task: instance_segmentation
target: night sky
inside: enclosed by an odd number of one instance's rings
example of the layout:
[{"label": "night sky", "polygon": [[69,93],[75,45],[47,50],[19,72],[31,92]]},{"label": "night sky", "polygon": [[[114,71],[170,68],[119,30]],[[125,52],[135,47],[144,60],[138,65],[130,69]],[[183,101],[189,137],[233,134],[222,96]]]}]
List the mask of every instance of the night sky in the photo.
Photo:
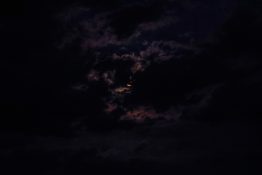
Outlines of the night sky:
[{"label": "night sky", "polygon": [[258,0],[77,0],[52,1],[27,1],[0,5],[0,103],[1,107],[0,130],[0,174],[15,174],[64,175],[123,174],[200,174],[261,174],[262,150],[261,139],[262,108],[262,2]]}]

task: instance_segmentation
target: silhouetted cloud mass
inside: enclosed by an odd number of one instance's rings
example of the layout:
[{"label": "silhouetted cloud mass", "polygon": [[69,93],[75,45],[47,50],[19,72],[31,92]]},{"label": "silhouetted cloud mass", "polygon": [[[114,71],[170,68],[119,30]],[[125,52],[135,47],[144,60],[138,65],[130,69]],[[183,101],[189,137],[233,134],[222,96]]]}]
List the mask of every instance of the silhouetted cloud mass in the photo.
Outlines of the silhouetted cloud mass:
[{"label": "silhouetted cloud mass", "polygon": [[11,5],[10,12],[1,11],[0,33],[1,79],[0,99],[3,110],[1,117],[1,137],[0,160],[12,175],[25,171],[32,174],[170,174],[178,173],[191,174],[203,171],[208,174],[252,174],[260,170],[259,163],[261,156],[260,134],[261,130],[262,66],[261,57],[262,25],[261,2],[254,0],[222,0],[218,1],[196,0],[101,0],[42,2],[34,2],[30,1]]}]

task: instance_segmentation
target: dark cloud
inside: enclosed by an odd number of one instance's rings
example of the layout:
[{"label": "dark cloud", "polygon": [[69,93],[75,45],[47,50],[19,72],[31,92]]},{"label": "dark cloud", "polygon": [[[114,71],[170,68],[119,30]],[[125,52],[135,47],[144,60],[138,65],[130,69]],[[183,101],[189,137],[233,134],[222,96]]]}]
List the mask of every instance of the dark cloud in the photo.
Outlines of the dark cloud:
[{"label": "dark cloud", "polygon": [[[181,15],[179,11],[176,7],[176,3],[166,1],[159,4],[156,1],[152,2],[140,2],[128,3],[120,7],[101,12],[89,8],[81,7],[74,7],[68,11],[63,12],[60,16],[66,28],[69,32],[62,43],[62,50],[67,42],[69,46],[75,41],[79,46],[83,52],[91,50],[95,53],[95,59],[87,64],[95,66],[87,75],[88,81],[103,81],[108,86],[109,96],[104,98],[109,99],[109,103],[113,100],[120,106],[121,110],[128,110],[123,107],[127,96],[136,96],[137,90],[136,84],[143,86],[142,82],[137,83],[134,79],[136,77],[140,79],[138,74],[145,72],[148,68],[156,66],[157,68],[159,63],[171,60],[182,59],[186,57],[198,54],[200,50],[194,41],[194,36],[184,30],[183,33],[169,32],[171,37],[167,40],[165,36],[166,31],[170,30],[175,26],[180,26],[181,28],[190,21],[185,22],[179,22]],[[165,104],[176,105],[167,99],[165,95],[160,92],[172,93],[171,94],[175,92],[170,92],[171,88],[160,90],[154,98],[158,100],[158,96],[162,96]],[[158,77],[162,75],[154,72],[159,75],[150,75],[149,79],[155,77],[160,86],[164,85]],[[163,75],[162,80],[166,80],[170,75]],[[184,11],[193,10],[185,6]],[[151,84],[146,80],[145,82],[149,83],[151,88],[156,86]],[[142,77],[149,75],[146,72]],[[135,82],[130,85],[129,81]],[[154,105],[154,100],[150,98],[152,102]],[[181,69],[180,67],[177,71],[178,73]],[[113,78],[112,73],[108,73],[114,71]],[[152,35],[156,32],[156,36]],[[132,86],[132,90],[128,85]],[[150,14],[154,12],[154,15]]]},{"label": "dark cloud", "polygon": [[233,174],[237,172],[248,174],[251,170],[258,171],[261,148],[260,139],[262,83],[261,60],[261,3],[255,0],[239,2],[235,7],[235,1],[179,0],[153,1],[149,0],[138,1],[118,0],[110,1],[85,1],[58,3],[47,5],[40,3],[32,8],[26,8],[26,13],[4,19],[0,26],[2,55],[1,67],[4,71],[1,88],[1,105],[6,113],[1,118],[1,138],[0,160],[7,163],[7,169],[21,172],[30,170],[44,174],[172,174],[181,172],[189,174],[204,170],[209,174]]},{"label": "dark cloud", "polygon": [[[189,94],[221,84],[227,88],[238,86],[228,82],[236,78],[241,81],[242,77],[237,73],[243,71],[243,66],[252,76],[259,77],[259,73],[253,73],[254,64],[259,69],[258,58],[253,58],[252,64],[245,56],[239,57],[233,56],[241,50],[247,55],[254,53],[259,53],[256,42],[260,40],[259,27],[259,15],[252,13],[238,11],[235,17],[229,18],[235,7],[233,1],[227,2],[223,1],[213,4],[202,1],[195,2],[190,1],[115,1],[111,3],[90,1],[75,3],[68,2],[62,6],[56,5],[56,13],[50,13],[48,20],[53,15],[56,21],[52,21],[52,27],[59,31],[56,39],[60,37],[60,42],[56,42],[59,47],[55,49],[45,45],[49,40],[43,39],[44,43],[37,51],[31,52],[20,49],[28,54],[29,62],[40,54],[42,61],[36,69],[26,65],[24,72],[22,66],[14,66],[17,70],[24,73],[23,83],[28,90],[26,83],[32,85],[31,90],[36,94],[42,90],[44,98],[54,97],[63,103],[58,111],[65,108],[72,112],[76,111],[82,115],[89,115],[84,106],[92,105],[98,106],[92,115],[101,108],[105,109],[106,104],[112,103],[123,111],[134,104],[140,103],[136,106],[148,106],[165,111],[172,107],[177,110],[187,105],[194,106],[187,98]],[[24,31],[27,35],[36,28],[35,36],[46,30],[45,22],[38,27],[29,29],[33,26],[29,22],[24,25],[23,32],[13,36],[22,36]],[[38,68],[40,74],[31,74]],[[31,84],[32,80],[37,80],[36,86]],[[201,98],[205,99],[206,94],[202,93]],[[70,102],[72,97],[77,103]],[[43,87],[37,90],[37,84]],[[51,109],[57,108],[53,103]],[[61,90],[60,96],[55,93]],[[206,42],[213,46],[205,46]],[[245,77],[245,81],[249,81],[249,77]],[[259,81],[257,77],[251,81]],[[51,70],[49,64],[54,64]],[[229,19],[229,23],[222,24]],[[11,24],[16,28],[18,24]],[[21,80],[18,75],[13,76]],[[31,36],[33,44],[33,38],[39,38]],[[200,99],[197,103],[202,104]],[[33,97],[32,101],[38,99]],[[94,116],[102,114],[99,112]],[[246,63],[250,63],[248,68]],[[70,107],[74,103],[74,107]]]},{"label": "dark cloud", "polygon": [[[227,123],[220,125],[211,126],[207,123],[187,122],[174,123],[161,123],[151,126],[138,127],[134,129],[113,131],[109,133],[87,133],[83,135],[71,137],[46,137],[42,136],[33,139],[29,136],[17,135],[9,135],[9,137],[22,139],[31,141],[25,145],[15,146],[15,142],[7,148],[1,150],[1,160],[7,156],[13,160],[12,164],[19,163],[20,170],[28,169],[29,173],[43,169],[42,174],[55,174],[59,173],[76,174],[90,173],[95,174],[121,174],[127,172],[131,174],[158,173],[164,172],[168,173],[181,172],[186,173],[203,172],[210,173],[214,171],[223,172],[225,168],[229,171],[238,172],[246,171],[250,172],[250,168],[257,172],[259,167],[253,164],[257,162],[256,158],[260,157],[260,144],[249,144],[258,142],[254,136],[258,130],[254,129],[255,124],[248,126],[243,123]],[[8,138],[1,137],[5,142]],[[15,172],[15,169],[10,169],[11,172]],[[44,157],[40,161],[39,157]],[[245,140],[249,140],[248,144]],[[30,167],[34,164],[34,168]]]}]

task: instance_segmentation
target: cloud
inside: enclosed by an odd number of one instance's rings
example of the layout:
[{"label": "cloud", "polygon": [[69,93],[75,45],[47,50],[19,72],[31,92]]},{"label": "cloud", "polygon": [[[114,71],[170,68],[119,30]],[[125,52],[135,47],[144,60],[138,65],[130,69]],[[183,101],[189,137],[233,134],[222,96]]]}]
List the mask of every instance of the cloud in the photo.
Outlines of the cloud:
[{"label": "cloud", "polygon": [[101,77],[99,72],[95,70],[91,70],[87,75],[87,79],[90,81],[98,81],[102,78]]},{"label": "cloud", "polygon": [[147,68],[145,67],[149,66],[150,62],[146,60],[147,59],[141,56],[142,55],[137,55],[134,53],[129,54],[127,53],[120,55],[119,55],[115,53],[112,55],[112,59],[115,60],[129,60],[133,62],[133,65],[130,66],[131,72],[134,74],[138,72],[142,72]]},{"label": "cloud", "polygon": [[138,123],[141,122],[145,121],[147,119],[154,119],[158,118],[158,116],[157,112],[153,109],[149,107],[144,106],[140,106],[132,110],[127,111],[126,114],[121,117],[120,120],[132,120],[138,122]]},{"label": "cloud", "polygon": [[118,109],[118,105],[116,103],[109,101],[111,102],[106,102],[106,105],[105,112],[108,113],[108,114],[113,112]]},{"label": "cloud", "polygon": [[177,43],[179,42],[171,41],[165,41],[159,40],[161,41],[151,41],[153,42],[145,41],[143,42],[140,49],[136,52],[119,54],[117,53],[113,53],[112,58],[114,60],[129,60],[133,61],[133,65],[130,67],[133,74],[137,74],[136,73],[145,71],[147,67],[148,67],[153,63],[167,61],[171,59],[178,59],[182,57],[183,57],[183,53],[179,53],[179,51],[183,50],[187,51],[191,51],[195,53],[199,52],[199,49],[193,46]]},{"label": "cloud", "polygon": [[155,31],[163,27],[167,27],[172,24],[176,23],[177,19],[173,16],[169,15],[171,16],[165,16],[158,20],[154,21],[146,22],[139,24],[138,28],[137,28],[136,32],[140,33],[148,31]]},{"label": "cloud", "polygon": [[[78,40],[80,46],[83,50],[92,49],[97,49],[107,47],[111,45],[119,46],[128,45],[135,40],[143,37],[143,33],[151,31],[155,31],[163,27],[167,26],[176,22],[175,17],[171,14],[165,11],[162,7],[165,6],[165,2],[161,3],[153,2],[155,1],[150,2],[146,2],[132,3],[126,3],[122,5],[118,8],[112,9],[105,11],[101,11],[97,9],[90,7],[89,8],[82,6],[74,6],[66,9],[57,15],[57,19],[61,22],[65,34],[60,45],[60,48],[63,48],[69,45]],[[132,29],[127,37],[121,37],[121,32],[129,31],[130,26]]]},{"label": "cloud", "polygon": [[177,120],[181,117],[182,113],[174,107],[171,107],[170,109],[163,111],[156,111],[156,109],[152,106],[148,105],[145,105],[141,106],[137,106],[132,109],[132,108],[130,109],[126,108],[126,113],[122,116],[121,116],[120,120],[126,120],[133,121],[139,123],[141,123],[148,119],[153,120],[157,119],[174,120],[172,121]]},{"label": "cloud", "polygon": [[110,71],[104,72],[102,76],[103,76],[103,79],[108,86],[113,85],[114,84],[116,71],[114,70],[112,71]]},{"label": "cloud", "polygon": [[[122,118],[132,118],[138,121],[142,121],[147,118],[151,119],[162,118],[168,119],[173,118],[178,118],[183,115],[185,111],[202,108],[212,96],[211,95],[196,104],[183,104],[182,98],[193,91],[195,86],[202,83],[195,83],[194,72],[202,68],[197,66],[195,63],[191,63],[189,57],[199,58],[202,50],[198,48],[198,26],[205,22],[201,17],[202,13],[195,17],[197,21],[202,21],[196,26],[189,29],[187,25],[191,26],[196,23],[184,16],[188,11],[192,16],[196,13],[193,6],[190,6],[191,2],[183,3],[179,1],[165,2],[159,4],[154,15],[150,15],[155,11],[150,8],[151,1],[136,2],[120,4],[117,8],[111,8],[107,10],[99,10],[96,8],[74,7],[69,10],[63,12],[64,16],[62,16],[65,30],[65,36],[62,45],[67,45],[80,48],[83,53],[83,57],[89,60],[86,76],[87,82],[99,82],[102,87],[108,92],[106,93],[97,94],[99,99],[108,99],[104,101],[105,107],[104,111],[109,114],[116,110],[120,109],[126,113]],[[160,103],[167,104],[168,108],[160,112],[152,106],[141,103],[141,105],[133,108],[126,106],[126,100],[131,96],[135,96],[137,92],[141,96],[145,95],[148,101],[152,100],[152,103]],[[137,85],[135,79],[141,78]],[[130,104],[137,103],[135,98]],[[196,88],[204,88],[200,85]],[[206,76],[197,74],[202,77]],[[131,78],[133,82],[130,84]]]}]

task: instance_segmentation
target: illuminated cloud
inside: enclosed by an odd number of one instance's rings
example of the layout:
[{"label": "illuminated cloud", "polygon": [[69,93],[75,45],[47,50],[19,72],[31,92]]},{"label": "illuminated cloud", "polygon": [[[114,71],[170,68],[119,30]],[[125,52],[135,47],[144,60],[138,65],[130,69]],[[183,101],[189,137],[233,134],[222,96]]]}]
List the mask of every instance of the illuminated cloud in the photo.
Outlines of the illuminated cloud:
[{"label": "illuminated cloud", "polygon": [[115,77],[116,71],[106,71],[108,72],[104,72],[102,76],[103,76],[103,79],[104,81],[108,86],[113,85],[115,80],[114,81]]},{"label": "illuminated cloud", "polygon": [[158,119],[173,120],[177,120],[181,117],[182,113],[182,111],[178,110],[173,107],[165,111],[160,111],[162,112],[157,111],[151,106],[139,106],[132,109],[127,109],[126,113],[119,119],[121,120],[125,120],[134,121],[140,123],[146,121],[144,120],[152,119],[150,120]]},{"label": "illuminated cloud", "polygon": [[133,61],[133,65],[130,68],[133,74],[138,73],[136,72],[141,72],[145,71],[148,66],[152,63],[157,62],[167,61],[174,58],[174,59],[182,57],[181,53],[177,53],[182,50],[191,51],[192,51],[196,53],[198,52],[198,48],[195,47],[190,45],[182,44],[179,43],[174,41],[167,41],[159,40],[161,41],[157,41],[149,42],[147,41],[143,42],[140,50],[136,52],[119,54],[115,53],[113,53],[112,58],[114,60],[128,60]]},{"label": "illuminated cloud", "polygon": [[87,75],[87,79],[90,81],[99,81],[101,79],[100,74],[99,72],[95,70],[91,70]]},{"label": "illuminated cloud", "polygon": [[141,55],[137,55],[134,53],[128,54],[128,53],[120,55],[119,55],[115,53],[112,55],[112,59],[115,60],[126,60],[133,61],[133,63],[130,67],[132,73],[134,74],[138,72],[142,72],[147,68],[145,67],[149,66],[149,62],[146,62],[146,59],[140,56]]},{"label": "illuminated cloud", "polygon": [[118,105],[115,103],[111,102],[107,102],[106,105],[105,112],[108,113],[108,114],[113,112],[118,109]]},{"label": "illuminated cloud", "polygon": [[[191,13],[190,0],[188,4],[180,1],[167,1],[171,3],[165,4],[160,13],[153,17],[149,16],[144,9],[149,9],[148,6],[148,1],[140,1],[138,2],[124,3],[125,5],[105,11],[82,7],[74,7],[63,12],[64,16],[62,16],[65,30],[63,40],[61,44],[65,49],[69,45],[80,48],[81,56],[86,57],[88,66],[85,77],[90,82],[98,82],[106,92],[97,98],[105,99],[109,99],[102,102],[107,106],[104,110],[108,114],[120,108],[127,113],[120,119],[133,119],[141,122],[147,118],[150,119],[163,118],[168,120],[179,118],[185,110],[190,109],[185,107],[182,109],[176,106],[169,106],[169,109],[161,112],[155,110],[152,106],[143,104],[139,107],[130,110],[125,104],[126,97],[132,96],[138,86],[134,82],[133,78],[137,79],[152,67],[162,64],[168,64],[168,61],[180,61],[189,55],[198,55],[201,51],[195,41],[196,31],[192,29],[187,30],[188,26],[192,22],[185,18],[181,19],[181,14],[177,13],[176,2]],[[142,9],[139,13],[144,14],[146,18],[141,20],[133,18],[137,13],[136,6]],[[163,75],[165,81],[169,76]],[[197,17],[198,22],[203,18]],[[130,76],[133,82],[130,84]],[[162,75],[158,73],[156,77]],[[73,89],[82,89],[78,87]],[[178,68],[177,73],[181,70]]]},{"label": "illuminated cloud", "polygon": [[142,72],[145,71],[146,67],[146,65],[141,62],[135,62],[131,68],[132,73],[134,74],[138,72]]},{"label": "illuminated cloud", "polygon": [[142,122],[147,119],[157,119],[159,115],[158,115],[156,111],[150,107],[140,106],[132,110],[126,112],[126,114],[121,117],[121,120],[130,120],[140,123],[138,122]]}]

